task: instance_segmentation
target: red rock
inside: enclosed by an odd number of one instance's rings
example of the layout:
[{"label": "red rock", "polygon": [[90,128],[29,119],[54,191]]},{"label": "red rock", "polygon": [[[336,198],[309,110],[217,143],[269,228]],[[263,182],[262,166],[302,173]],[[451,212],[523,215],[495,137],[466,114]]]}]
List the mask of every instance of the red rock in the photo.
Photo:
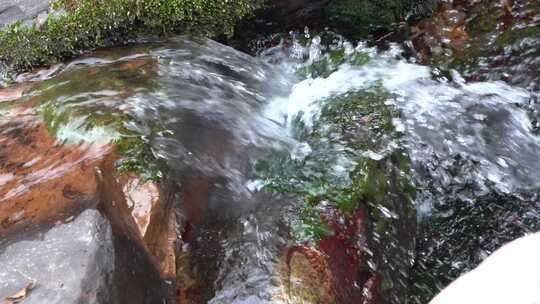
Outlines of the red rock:
[{"label": "red rock", "polygon": [[326,257],[323,253],[307,246],[296,246],[289,249],[286,254],[281,273],[281,278],[284,286],[285,298],[293,303],[338,303],[335,280],[327,262]]},{"label": "red rock", "polygon": [[176,278],[176,219],[170,205],[163,201],[160,187],[154,183],[141,183],[139,178],[132,173],[116,178],[115,163],[118,159],[112,144],[63,144],[50,136],[45,125],[40,121],[33,109],[16,109],[7,114],[8,119],[0,121],[0,236],[15,233],[19,230],[47,225],[74,216],[83,209],[94,207],[98,204],[110,220],[117,225],[152,256],[156,267],[164,278]]},{"label": "red rock", "polygon": [[328,208],[325,218],[334,234],[320,240],[318,246],[327,258],[328,266],[333,276],[338,298],[340,303],[362,303],[365,299],[366,292],[370,293],[372,298],[376,298],[378,285],[375,279],[376,275],[368,268],[367,239],[368,231],[366,211],[361,207],[353,214],[348,216],[344,215],[336,208]]},{"label": "red rock", "polygon": [[55,221],[69,216],[74,212],[86,207],[80,202],[90,202],[95,196],[97,186],[94,176],[94,169],[111,151],[111,146],[105,145],[63,145],[50,137],[44,124],[38,121],[33,111],[29,110],[12,111],[6,120],[0,121],[0,174],[2,181],[0,185],[0,235],[32,225],[38,225]]},{"label": "red rock", "polygon": [[22,97],[26,91],[30,89],[33,85],[30,83],[22,83],[24,84],[20,84],[5,88],[0,88],[0,103],[2,102],[14,100]]},{"label": "red rock", "polygon": [[370,270],[368,266],[367,243],[367,235],[368,231],[366,211],[362,208],[358,209],[354,214],[345,216],[337,208],[329,207],[324,215],[325,219],[333,232],[333,234],[320,240],[318,244],[318,250],[307,246],[296,246],[288,249],[282,271],[282,279],[285,283],[287,295],[294,301],[305,301],[310,303],[375,304],[379,302],[379,292],[380,280],[378,275]]}]

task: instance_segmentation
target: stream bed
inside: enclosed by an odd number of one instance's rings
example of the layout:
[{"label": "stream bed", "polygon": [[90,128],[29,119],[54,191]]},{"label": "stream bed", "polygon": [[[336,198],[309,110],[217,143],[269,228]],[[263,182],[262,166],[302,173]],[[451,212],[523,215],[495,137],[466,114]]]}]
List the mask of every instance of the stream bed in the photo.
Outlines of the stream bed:
[{"label": "stream bed", "polygon": [[476,265],[505,242],[540,229],[540,139],[535,129],[539,92],[498,80],[468,81],[455,70],[441,70],[419,64],[395,43],[382,50],[362,43],[354,44],[331,32],[313,36],[306,31],[253,57],[216,42],[179,37],[100,51],[28,76],[0,96],[0,265],[0,299],[27,289],[26,303],[167,303],[427,303],[441,288]]}]

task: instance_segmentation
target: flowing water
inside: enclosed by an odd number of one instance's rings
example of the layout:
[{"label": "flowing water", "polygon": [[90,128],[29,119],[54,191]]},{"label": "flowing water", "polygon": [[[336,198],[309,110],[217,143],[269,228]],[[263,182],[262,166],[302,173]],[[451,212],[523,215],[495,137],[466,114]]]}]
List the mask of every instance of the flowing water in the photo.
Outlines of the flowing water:
[{"label": "flowing water", "polygon": [[[284,300],[279,271],[280,255],[288,246],[316,241],[314,235],[290,232],[299,229],[297,215],[302,206],[292,193],[281,195],[267,189],[271,179],[285,175],[262,178],[255,168],[276,153],[303,164],[302,170],[310,167],[305,160],[326,160],[318,165],[328,168],[330,188],[346,187],[355,182],[350,180],[357,161],[342,143],[327,143],[324,137],[308,140],[297,132],[300,125],[304,131],[323,130],[323,107],[339,96],[369,92],[382,99],[384,108],[391,109],[391,135],[381,135],[381,141],[358,152],[358,157],[378,162],[400,151],[410,159],[411,172],[400,172],[417,188],[414,201],[400,200],[416,211],[416,217],[409,218],[405,207],[369,201],[370,207],[392,221],[382,232],[387,237],[374,235],[379,252],[388,246],[403,247],[403,252],[389,250],[381,262],[374,253],[370,258],[371,271],[384,273],[390,289],[382,303],[404,303],[408,297],[414,303],[423,303],[447,282],[475,265],[504,242],[539,228],[540,139],[534,131],[535,107],[538,93],[499,81],[467,82],[456,72],[446,74],[403,57],[401,48],[395,45],[383,51],[361,44],[353,45],[334,35],[330,41],[311,36],[303,46],[299,40],[267,50],[255,58],[209,40],[194,41],[182,38],[99,52],[51,70],[50,79],[35,82],[21,98],[0,102],[0,120],[12,127],[0,130],[2,136],[44,122],[49,133],[63,144],[77,144],[82,151],[75,157],[49,163],[45,172],[38,171],[20,178],[5,172],[0,175],[1,203],[31,190],[32,181],[60,175],[71,166],[95,157],[95,151],[114,141],[120,147],[119,170],[134,171],[151,180],[160,180],[169,186],[176,216],[187,225],[177,234],[183,238],[183,246],[178,250],[188,263],[183,270],[194,283],[189,295],[193,303],[277,303]],[[288,182],[302,184],[302,179]]]}]

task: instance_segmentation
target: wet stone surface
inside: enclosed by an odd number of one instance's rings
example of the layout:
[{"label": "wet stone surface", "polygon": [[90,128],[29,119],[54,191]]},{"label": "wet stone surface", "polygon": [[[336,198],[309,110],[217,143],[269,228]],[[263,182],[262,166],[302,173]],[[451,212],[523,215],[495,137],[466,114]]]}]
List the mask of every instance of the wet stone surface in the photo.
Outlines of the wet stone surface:
[{"label": "wet stone surface", "polygon": [[416,26],[412,27],[413,41],[422,58],[425,62],[442,69],[457,69],[468,79],[476,81],[483,80],[503,80],[509,83],[533,90],[538,90],[540,84],[539,80],[540,62],[540,35],[538,29],[540,25],[540,7],[537,1],[519,0],[484,1],[462,1],[456,0],[445,3],[433,16],[422,21]]},{"label": "wet stone surface", "polygon": [[0,122],[0,174],[1,178],[0,187],[0,233],[6,233],[46,223],[70,216],[70,214],[93,204],[97,188],[94,176],[94,170],[110,151],[109,145],[63,145],[50,136],[45,125],[41,122],[32,108],[23,108],[7,112]]},{"label": "wet stone surface", "polygon": [[15,294],[30,283],[35,285],[28,292],[28,296],[24,299],[24,303],[113,303],[115,298],[114,277],[115,262],[112,229],[109,221],[105,218],[95,209],[88,209],[66,223],[60,222],[48,230],[27,233],[17,236],[18,241],[3,238],[0,244],[0,264],[4,266],[0,271],[0,297],[4,298]]},{"label": "wet stone surface", "polygon": [[39,16],[39,20],[45,20],[50,5],[48,0],[3,0],[0,4],[0,29],[5,26],[18,21],[25,22],[31,22],[32,19]]},{"label": "wet stone surface", "polygon": [[[244,184],[250,168],[250,158],[267,145],[281,146],[285,140],[272,138],[280,127],[254,113],[262,110],[270,93],[284,92],[284,80],[277,71],[251,57],[210,41],[191,41],[179,38],[171,42],[101,53],[56,68],[57,77],[39,82],[33,89],[7,91],[2,105],[4,122],[10,126],[2,134],[1,140],[5,148],[22,150],[26,153],[4,153],[5,174],[1,190],[13,195],[4,198],[7,218],[32,206],[26,196],[38,195],[40,187],[59,195],[48,199],[35,197],[36,206],[43,207],[45,202],[62,210],[65,217],[75,213],[71,208],[77,205],[77,198],[86,197],[98,205],[111,225],[113,238],[114,278],[109,289],[118,291],[111,303],[157,303],[163,301],[196,303],[237,301],[270,299],[278,285],[273,267],[286,240],[276,238],[278,223],[286,220],[268,199],[255,198]],[[59,211],[51,208],[31,209],[40,220],[17,222],[18,226],[6,226],[16,235],[23,229],[35,229],[41,223],[54,222]],[[80,147],[106,147],[97,151],[92,162],[68,157]],[[69,178],[71,171],[88,190],[61,191],[76,180]],[[39,179],[30,185],[26,178],[42,166],[50,169]],[[271,74],[276,84],[266,83]],[[251,282],[246,287],[244,277],[249,276]],[[15,167],[22,168],[14,174],[9,173]],[[260,122],[265,128],[255,128]],[[109,300],[95,300],[100,304]]]}]

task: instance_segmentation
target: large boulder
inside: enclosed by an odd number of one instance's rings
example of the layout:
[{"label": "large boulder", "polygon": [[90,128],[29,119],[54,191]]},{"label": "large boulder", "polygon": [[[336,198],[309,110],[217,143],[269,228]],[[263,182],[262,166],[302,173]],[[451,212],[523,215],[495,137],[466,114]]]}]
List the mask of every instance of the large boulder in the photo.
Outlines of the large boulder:
[{"label": "large boulder", "polygon": [[64,223],[60,222],[47,231],[31,233],[23,238],[17,236],[18,241],[12,243],[0,245],[0,264],[4,265],[0,271],[0,298],[5,298],[16,294],[31,284],[27,291],[27,295],[24,303],[109,303],[113,301],[115,291],[113,283],[115,262],[113,238],[110,222],[94,209],[90,209],[83,212],[72,221]]},{"label": "large boulder", "polygon": [[[124,175],[117,179],[115,167],[116,155],[110,143],[64,143],[51,136],[51,128],[39,119],[31,100],[26,106],[3,109],[0,125],[0,255],[0,263],[5,266],[0,271],[0,299],[15,302],[23,298],[29,303],[134,303],[159,303],[169,298],[169,290],[175,285],[163,285],[166,278],[174,278],[174,256],[169,254],[174,245],[170,240],[168,232],[172,231],[174,222],[163,220],[163,204],[157,184],[142,181],[135,175]],[[6,101],[24,94],[23,89],[9,89],[0,94]]]},{"label": "large boulder", "polygon": [[161,284],[158,274],[149,258],[132,237],[119,229],[118,224],[111,221],[96,209],[87,209],[74,218],[59,222],[49,229],[42,228],[23,234],[12,235],[4,239],[0,245],[0,263],[5,266],[0,271],[0,298],[9,300],[23,297],[26,303],[157,303],[167,298],[167,293]]},{"label": "large boulder", "polygon": [[111,150],[107,145],[62,145],[49,135],[47,127],[40,122],[35,110],[23,107],[5,112],[0,123],[0,235],[42,224],[49,224],[66,217],[94,203],[93,199],[97,190],[94,170]]}]

